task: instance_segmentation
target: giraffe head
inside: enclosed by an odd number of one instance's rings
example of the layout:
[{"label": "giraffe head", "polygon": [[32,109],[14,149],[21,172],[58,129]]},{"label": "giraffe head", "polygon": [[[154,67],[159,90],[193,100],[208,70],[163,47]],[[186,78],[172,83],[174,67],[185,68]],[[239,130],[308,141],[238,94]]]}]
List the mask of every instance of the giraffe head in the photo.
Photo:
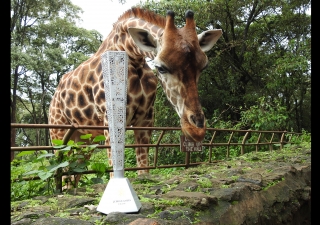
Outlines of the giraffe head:
[{"label": "giraffe head", "polygon": [[205,31],[198,35],[196,32],[196,24],[193,17],[194,13],[188,9],[185,15],[186,22],[184,27],[178,29],[174,23],[174,12],[168,11],[167,13],[165,26],[159,36],[154,36],[145,29],[135,28],[129,28],[129,32],[136,44],[142,51],[149,52],[155,52],[154,63],[157,70],[157,74],[168,99],[172,104],[179,116],[183,133],[189,138],[195,141],[203,141],[205,134],[206,126],[205,117],[199,99],[197,87],[201,71],[208,65],[208,58],[204,52],[209,51],[220,37],[222,33],[221,29],[217,29]]}]

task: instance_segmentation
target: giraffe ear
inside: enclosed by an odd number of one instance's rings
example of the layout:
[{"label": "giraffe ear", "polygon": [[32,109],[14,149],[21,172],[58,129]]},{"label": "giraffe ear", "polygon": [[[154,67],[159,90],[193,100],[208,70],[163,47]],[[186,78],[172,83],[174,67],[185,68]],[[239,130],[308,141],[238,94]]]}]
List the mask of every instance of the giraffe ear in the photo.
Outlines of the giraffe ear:
[{"label": "giraffe ear", "polygon": [[201,49],[205,52],[210,50],[220,37],[222,34],[222,30],[220,29],[215,29],[213,30],[205,31],[198,35],[198,38]]},{"label": "giraffe ear", "polygon": [[148,52],[153,51],[156,49],[157,45],[157,41],[147,30],[138,28],[128,28],[128,31],[131,36],[138,47],[143,51]]}]

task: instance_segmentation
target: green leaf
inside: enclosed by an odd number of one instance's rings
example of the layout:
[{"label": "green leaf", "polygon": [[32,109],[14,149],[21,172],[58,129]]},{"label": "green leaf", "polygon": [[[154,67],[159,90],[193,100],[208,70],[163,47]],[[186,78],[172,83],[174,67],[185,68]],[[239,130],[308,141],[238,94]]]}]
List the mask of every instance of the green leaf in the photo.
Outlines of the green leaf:
[{"label": "green leaf", "polygon": [[87,148],[83,150],[88,151],[89,151],[96,148],[98,145],[99,144],[92,144],[94,145],[90,145],[86,147]]},{"label": "green leaf", "polygon": [[82,163],[78,163],[77,166],[79,168],[84,168],[90,163],[88,162],[80,162]]},{"label": "green leaf", "polygon": [[41,151],[37,151],[41,153],[39,154],[47,154],[49,152],[45,150],[39,150]]},{"label": "green leaf", "polygon": [[83,139],[90,139],[92,135],[93,134],[84,134],[86,135],[81,135],[80,138]]},{"label": "green leaf", "polygon": [[91,180],[94,184],[103,183],[104,183],[102,179],[100,178],[91,178]]},{"label": "green leaf", "polygon": [[54,174],[51,172],[46,172],[42,171],[38,173],[38,177],[39,176],[41,180],[46,180]]},{"label": "green leaf", "polygon": [[36,159],[40,159],[46,157],[51,157],[55,155],[52,153],[48,153],[46,154],[41,155]]},{"label": "green leaf", "polygon": [[40,171],[47,171],[47,167],[43,165],[38,168]]},{"label": "green leaf", "polygon": [[63,140],[54,139],[53,141],[52,139],[52,143],[55,145],[63,145]]},{"label": "green leaf", "polygon": [[69,140],[67,144],[69,146],[73,145],[74,143],[74,141],[73,140]]},{"label": "green leaf", "polygon": [[93,145],[89,145],[88,147],[94,149],[92,148],[96,148],[99,144],[91,144]]},{"label": "green leaf", "polygon": [[30,155],[34,153],[36,151],[34,150],[30,151],[23,151],[16,155],[16,157],[21,157],[26,155]]},{"label": "green leaf", "polygon": [[106,139],[104,135],[100,135],[96,136],[93,140],[93,142],[96,142],[105,141]]},{"label": "green leaf", "polygon": [[23,180],[24,181],[20,181],[19,184],[22,185],[26,184],[27,182]]},{"label": "green leaf", "polygon": [[80,173],[86,171],[86,169],[80,168],[76,168],[72,170],[75,172],[79,172]]},{"label": "green leaf", "polygon": [[103,163],[95,162],[97,163],[93,163],[91,166],[92,170],[93,170],[99,173],[104,173],[107,167],[104,163]]},{"label": "green leaf", "polygon": [[71,147],[73,146],[67,146],[64,148],[59,150],[63,151],[67,151],[71,150]]},{"label": "green leaf", "polygon": [[27,175],[35,174],[40,172],[42,171],[37,170],[33,170],[28,172],[27,172],[23,174],[24,176]]},{"label": "green leaf", "polygon": [[51,172],[55,171],[59,168],[61,168],[65,167],[69,165],[69,163],[70,162],[66,161],[62,163],[61,163],[58,165],[51,168],[49,172]]},{"label": "green leaf", "polygon": [[71,162],[69,165],[69,167],[76,167],[78,163],[79,162],[74,161],[75,162]]}]

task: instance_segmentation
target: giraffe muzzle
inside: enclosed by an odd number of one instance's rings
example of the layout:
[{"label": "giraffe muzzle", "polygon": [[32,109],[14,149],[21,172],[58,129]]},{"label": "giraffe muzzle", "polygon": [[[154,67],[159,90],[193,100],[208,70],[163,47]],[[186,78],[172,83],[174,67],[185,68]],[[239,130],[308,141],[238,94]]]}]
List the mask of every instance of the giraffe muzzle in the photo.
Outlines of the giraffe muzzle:
[{"label": "giraffe muzzle", "polygon": [[181,121],[181,127],[182,131],[187,138],[194,141],[199,142],[203,141],[206,131],[205,118],[203,114],[201,113],[197,114],[192,114],[188,116],[182,116]]}]

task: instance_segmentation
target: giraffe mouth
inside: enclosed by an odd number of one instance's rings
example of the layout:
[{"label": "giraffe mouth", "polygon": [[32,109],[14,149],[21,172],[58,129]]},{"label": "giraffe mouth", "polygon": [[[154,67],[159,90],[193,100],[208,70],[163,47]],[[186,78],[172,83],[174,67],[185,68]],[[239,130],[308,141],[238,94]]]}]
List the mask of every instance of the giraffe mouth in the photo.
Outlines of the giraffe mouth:
[{"label": "giraffe mouth", "polygon": [[201,125],[198,123],[190,123],[188,119],[182,118],[181,121],[181,128],[183,133],[187,138],[196,142],[202,142],[205,136],[206,131],[206,127],[205,122],[201,123]]}]

